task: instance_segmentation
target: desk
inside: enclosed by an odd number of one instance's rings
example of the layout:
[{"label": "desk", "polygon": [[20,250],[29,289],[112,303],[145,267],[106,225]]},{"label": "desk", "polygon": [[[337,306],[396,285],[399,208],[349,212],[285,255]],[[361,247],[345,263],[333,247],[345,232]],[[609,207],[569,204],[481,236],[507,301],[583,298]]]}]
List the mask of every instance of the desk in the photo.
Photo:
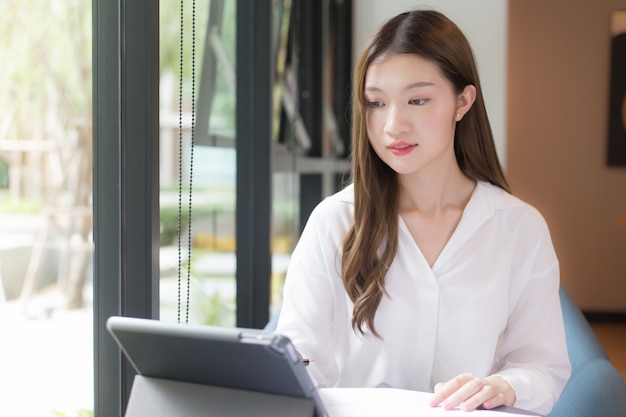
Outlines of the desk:
[{"label": "desk", "polygon": [[461,410],[453,410],[447,411],[438,407],[432,408],[427,404],[433,393],[428,393],[408,390],[385,388],[322,388],[319,393],[331,417],[377,417],[382,416],[405,417],[420,417],[437,416],[454,417],[458,416],[471,417],[529,416],[540,417],[540,415],[511,407],[502,407],[492,410],[476,410],[470,414]]}]

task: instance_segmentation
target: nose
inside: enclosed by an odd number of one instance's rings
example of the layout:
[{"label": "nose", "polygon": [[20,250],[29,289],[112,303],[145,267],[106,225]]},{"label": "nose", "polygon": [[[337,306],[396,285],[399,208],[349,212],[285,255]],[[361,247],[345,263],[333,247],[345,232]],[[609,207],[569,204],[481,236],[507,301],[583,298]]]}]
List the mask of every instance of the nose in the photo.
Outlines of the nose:
[{"label": "nose", "polygon": [[386,117],[385,125],[384,129],[386,134],[394,138],[399,137],[408,132],[410,125],[410,121],[407,109],[397,105],[395,106],[391,106],[388,111]]}]

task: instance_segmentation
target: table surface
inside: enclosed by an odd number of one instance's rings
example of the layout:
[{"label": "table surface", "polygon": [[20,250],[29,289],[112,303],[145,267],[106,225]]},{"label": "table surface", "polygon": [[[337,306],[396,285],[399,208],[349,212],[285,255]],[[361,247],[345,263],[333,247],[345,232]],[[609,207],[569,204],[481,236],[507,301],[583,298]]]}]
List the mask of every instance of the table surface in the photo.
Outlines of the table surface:
[{"label": "table surface", "polygon": [[[433,393],[389,388],[320,388],[319,393],[329,415],[335,417],[377,417],[381,415],[391,416],[398,415],[405,417],[417,417],[440,416],[452,417],[461,416],[468,417],[468,413],[458,409],[446,411],[439,407],[430,407],[428,403]],[[504,416],[525,416],[542,417],[541,415],[516,408],[503,406],[492,410],[478,409],[471,413],[471,417],[478,417],[489,416],[493,417]]]}]

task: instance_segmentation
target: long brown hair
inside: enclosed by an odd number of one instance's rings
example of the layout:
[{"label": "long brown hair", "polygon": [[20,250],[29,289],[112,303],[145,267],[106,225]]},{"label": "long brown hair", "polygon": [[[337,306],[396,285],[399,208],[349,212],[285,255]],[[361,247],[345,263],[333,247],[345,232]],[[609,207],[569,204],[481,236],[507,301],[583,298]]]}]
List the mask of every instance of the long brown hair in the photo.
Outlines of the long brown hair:
[{"label": "long brown hair", "polygon": [[439,12],[428,10],[416,10],[397,15],[382,26],[372,39],[358,61],[354,75],[352,145],[352,181],[354,185],[354,222],[343,240],[342,277],[345,288],[354,305],[352,323],[354,329],[364,334],[364,324],[375,336],[381,337],[374,327],[374,316],[385,291],[384,282],[386,274],[397,253],[399,207],[399,186],[396,173],[377,156],[369,142],[366,125],[366,103],[364,92],[366,73],[371,63],[377,58],[394,54],[416,54],[435,63],[441,72],[451,83],[455,92],[459,95],[468,84],[476,87],[476,99],[471,108],[457,124],[454,139],[454,148],[457,162],[462,172],[471,179],[487,181],[508,191],[508,185],[498,160],[492,133],[484,103],[479,79],[471,46],[462,32],[455,24]]}]

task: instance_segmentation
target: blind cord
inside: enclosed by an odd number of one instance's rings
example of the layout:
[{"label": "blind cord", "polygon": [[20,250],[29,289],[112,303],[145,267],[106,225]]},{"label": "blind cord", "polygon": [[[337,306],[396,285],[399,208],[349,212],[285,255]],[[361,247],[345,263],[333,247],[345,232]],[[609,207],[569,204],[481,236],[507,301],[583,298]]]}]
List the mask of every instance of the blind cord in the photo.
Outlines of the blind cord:
[{"label": "blind cord", "polygon": [[188,323],[189,319],[190,294],[191,267],[192,261],[191,257],[192,251],[192,201],[193,179],[194,156],[195,134],[196,129],[195,100],[195,49],[196,27],[196,1],[192,0],[192,40],[191,63],[192,64],[191,75],[192,84],[191,89],[191,142],[190,157],[189,180],[189,190],[188,211],[189,215],[188,224],[188,252],[187,275],[187,292],[186,315],[185,322]]},{"label": "blind cord", "polygon": [[[184,48],[184,0],[180,0],[180,27],[179,100],[178,104],[179,116],[179,166],[178,197],[178,214],[177,247],[178,251],[177,286],[177,322],[181,323],[182,289],[182,243],[181,243],[183,211],[182,207],[183,193],[183,164],[184,160],[183,156],[184,152],[183,139],[183,120]],[[196,4],[194,0],[192,2],[192,20],[191,75],[191,130],[190,153],[189,182],[188,211],[188,239],[186,296],[185,323],[189,322],[190,294],[191,268],[192,240],[192,204],[193,174],[195,131],[195,50],[196,24]]]}]

